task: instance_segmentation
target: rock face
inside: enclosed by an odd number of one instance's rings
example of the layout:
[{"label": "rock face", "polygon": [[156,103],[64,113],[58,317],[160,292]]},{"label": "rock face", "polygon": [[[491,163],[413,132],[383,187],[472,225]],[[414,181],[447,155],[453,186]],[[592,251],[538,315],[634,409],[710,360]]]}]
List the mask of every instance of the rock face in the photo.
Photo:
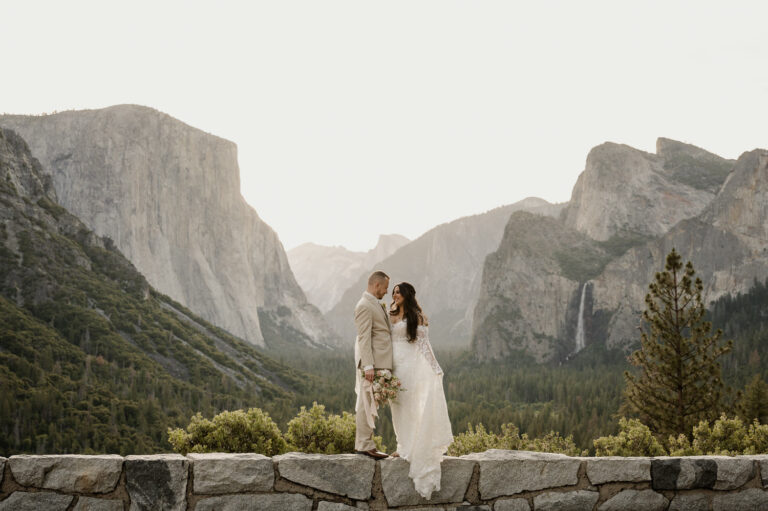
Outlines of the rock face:
[{"label": "rock face", "polygon": [[538,361],[565,359],[588,343],[599,342],[624,349],[637,342],[640,317],[648,287],[656,272],[663,270],[666,255],[675,247],[685,260],[691,260],[704,283],[704,298],[710,302],[724,295],[748,291],[756,279],[762,280],[768,271],[768,151],[756,150],[744,154],[734,163],[698,148],[665,139],[658,139],[656,156],[612,143],[594,148],[574,190],[572,199],[558,221],[540,217],[512,215],[498,250],[487,257],[475,317],[472,345],[479,358],[505,357],[520,352],[534,357]]},{"label": "rock face", "polygon": [[487,256],[483,277],[484,283],[475,309],[473,349],[480,358],[495,358],[508,356],[514,353],[530,354],[539,362],[553,358],[561,344],[559,340],[567,337],[569,303],[581,288],[578,277],[570,274],[582,271],[568,266],[573,262],[569,258],[575,254],[582,254],[582,260],[598,261],[605,257],[604,251],[592,240],[585,235],[566,227],[555,219],[518,211],[509,218],[499,250]]},{"label": "rock face", "polygon": [[137,455],[127,456],[125,460],[126,480],[126,487],[131,499],[130,511],[149,509],[186,510],[186,489],[188,481],[188,473],[189,461],[183,456],[176,454],[162,454],[160,455]]},{"label": "rock face", "polygon": [[551,204],[541,199],[529,198],[517,203],[501,207],[482,214],[463,218],[436,227],[415,240],[403,246],[390,256],[360,274],[354,284],[346,290],[341,299],[325,316],[333,328],[350,346],[356,335],[353,320],[353,309],[365,289],[368,275],[373,269],[381,269],[391,276],[390,292],[396,283],[407,281],[415,286],[418,300],[429,317],[431,342],[436,346],[466,347],[470,340],[474,307],[479,294],[484,259],[487,255],[498,248],[509,216],[515,211],[522,210],[550,216],[557,216],[564,205]]},{"label": "rock face", "polygon": [[656,156],[624,145],[608,143],[595,147],[588,155],[585,169],[579,177],[573,190],[571,200],[563,214],[565,224],[601,241],[629,235],[657,236],[665,233],[680,220],[696,216],[712,199],[733,164],[701,149],[665,139],[658,139]]},{"label": "rock face", "polygon": [[7,499],[0,502],[0,511],[36,511],[43,509],[53,511],[65,511],[74,499],[74,497],[69,495],[64,495],[48,492],[24,492],[16,491],[10,495]]},{"label": "rock face", "polygon": [[[215,327],[155,290],[109,240],[98,236],[56,201],[56,196],[38,161],[33,157],[23,139],[10,130],[0,129],[0,323],[12,336],[3,334],[0,362],[4,391],[17,397],[18,429],[8,446],[20,451],[35,434],[34,425],[51,421],[71,425],[88,439],[108,427],[114,416],[129,417],[144,403],[151,402],[154,419],[148,427],[129,419],[122,423],[123,440],[112,435],[107,442],[125,440],[149,452],[161,449],[173,417],[189,417],[200,409],[201,403],[226,391],[230,403],[249,403],[261,407],[276,399],[288,399],[297,387],[297,372],[274,360],[250,344]],[[112,468],[115,484],[123,460],[118,457],[63,457],[27,459],[21,457],[12,462],[20,480],[51,489],[76,488],[80,491],[107,491],[94,487],[93,471],[99,471],[100,483],[106,483],[107,466]],[[26,371],[35,371],[38,393],[69,394],[71,403],[50,416],[39,413],[51,407],[30,406]],[[85,402],[91,400],[93,392],[69,392],[82,377],[98,390],[102,400],[113,403],[113,414],[90,414],[82,421]],[[140,393],[125,394],[136,374],[150,374]],[[53,440],[38,448],[45,453],[71,449]],[[82,448],[106,451],[117,448],[88,443]],[[6,430],[11,414],[0,414],[0,429]],[[48,364],[36,355],[43,354],[61,364]],[[0,459],[0,483],[4,463]]]},{"label": "rock face", "polygon": [[343,293],[366,271],[388,257],[398,249],[409,242],[408,238],[397,234],[380,235],[377,245],[367,252],[352,252],[341,246],[329,247],[307,242],[287,252],[289,263],[297,281],[304,291],[308,299],[324,313],[329,311],[340,299]]},{"label": "rock face", "polygon": [[620,492],[598,507],[598,511],[622,511],[626,510],[641,511],[665,511],[669,502],[663,495],[652,490],[640,490],[628,489]]},{"label": "rock face", "polygon": [[534,498],[534,508],[538,511],[579,511],[587,509],[592,509],[599,499],[599,492],[595,491],[580,490],[569,492],[549,492],[538,495]]},{"label": "rock face", "polygon": [[576,485],[578,481],[578,473],[581,463],[578,459],[559,454],[491,449],[483,453],[473,454],[464,457],[478,462],[480,474],[478,484],[481,499],[491,499],[501,496],[556,487]]},{"label": "rock face", "polygon": [[375,463],[372,459],[362,455],[352,454],[330,455],[290,453],[274,457],[280,476],[295,483],[332,493],[343,495],[351,498],[364,500],[370,497],[372,489],[372,481],[375,469]]},{"label": "rock face", "polygon": [[441,475],[440,490],[432,494],[429,500],[425,499],[418,494],[409,475],[410,463],[400,458],[392,458],[381,461],[381,470],[382,488],[386,499],[389,506],[396,507],[407,505],[422,505],[440,503],[460,502],[466,494],[474,468],[474,462],[466,459],[445,457],[441,464]]},{"label": "rock face", "polygon": [[94,493],[104,493],[112,491],[116,486],[122,470],[123,458],[116,455],[99,455],[95,456],[79,455],[45,455],[39,456],[19,455],[11,458],[10,466],[16,481],[23,485],[62,491]]},{"label": "rock face", "polygon": [[606,342],[610,346],[626,346],[636,338],[635,326],[639,324],[639,316],[644,307],[643,300],[654,274],[663,268],[665,255],[675,247],[685,261],[691,260],[704,285],[703,296],[710,302],[724,295],[747,292],[756,279],[764,280],[768,267],[768,150],[755,150],[741,155],[719,193],[697,217],[681,221],[662,236],[632,249],[607,265],[604,272],[593,281],[594,310],[604,310],[611,318]]},{"label": "rock face", "polygon": [[274,471],[271,459],[260,454],[250,453],[190,453],[187,457],[193,462],[195,474],[194,485],[194,491],[198,493],[211,494],[231,493],[253,491],[268,491],[272,489],[274,484]]},{"label": "rock face", "polygon": [[0,116],[0,125],[19,132],[51,177],[60,203],[101,236],[108,236],[154,287],[214,323],[258,346],[274,341],[325,345],[335,338],[316,308],[309,304],[295,280],[277,235],[241,197],[235,144],[189,126],[165,114],[141,106],[123,105],[97,110],[65,112],[46,116]]}]

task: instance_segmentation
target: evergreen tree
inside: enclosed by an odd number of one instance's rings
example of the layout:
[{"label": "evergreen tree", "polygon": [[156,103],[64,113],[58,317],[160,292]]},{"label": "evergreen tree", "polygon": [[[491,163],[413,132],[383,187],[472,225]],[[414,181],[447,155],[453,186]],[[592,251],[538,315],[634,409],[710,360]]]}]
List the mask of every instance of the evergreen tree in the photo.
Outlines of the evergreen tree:
[{"label": "evergreen tree", "polygon": [[755,375],[751,382],[746,386],[740,399],[737,405],[737,414],[747,423],[751,423],[756,420],[763,424],[768,424],[768,385],[759,375]]},{"label": "evergreen tree", "polygon": [[720,412],[724,389],[719,358],[731,350],[732,340],[721,347],[719,341],[723,331],[717,330],[713,335],[711,323],[703,320],[706,312],[701,295],[703,286],[690,261],[683,267],[680,255],[673,249],[666,259],[665,271],[657,273],[654,280],[649,286],[650,292],[645,298],[646,308],[643,314],[648,329],[642,329],[641,348],[629,357],[630,363],[639,368],[639,374],[625,373],[624,410],[637,415],[658,435],[690,435],[692,428],[702,420],[714,420]]}]

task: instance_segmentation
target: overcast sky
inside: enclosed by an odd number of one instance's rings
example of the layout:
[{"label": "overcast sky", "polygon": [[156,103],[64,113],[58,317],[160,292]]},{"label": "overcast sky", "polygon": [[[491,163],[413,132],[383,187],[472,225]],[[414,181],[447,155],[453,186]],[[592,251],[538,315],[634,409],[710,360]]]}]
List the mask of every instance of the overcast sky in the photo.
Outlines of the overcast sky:
[{"label": "overcast sky", "polygon": [[438,224],[535,195],[556,203],[566,201],[591,147],[610,140],[653,152],[659,136],[685,141],[730,158],[757,147],[768,147],[768,2],[649,2],[386,1],[156,2],[0,1],[0,41],[2,48],[0,112],[28,114],[134,103],[153,107],[196,127],[238,143],[243,196],[278,233],[287,250],[307,241],[359,250],[371,249],[380,233],[401,233],[413,239]]}]

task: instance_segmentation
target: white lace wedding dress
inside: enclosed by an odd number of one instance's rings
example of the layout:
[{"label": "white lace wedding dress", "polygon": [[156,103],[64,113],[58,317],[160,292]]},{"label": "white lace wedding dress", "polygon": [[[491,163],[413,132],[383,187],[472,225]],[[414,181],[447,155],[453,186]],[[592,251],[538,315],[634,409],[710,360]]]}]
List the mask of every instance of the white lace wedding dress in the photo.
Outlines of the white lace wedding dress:
[{"label": "white lace wedding dress", "polygon": [[410,462],[409,476],[413,480],[415,488],[422,497],[429,499],[433,491],[440,491],[441,469],[440,464],[444,453],[453,440],[451,425],[449,420],[443,386],[443,372],[436,360],[428,338],[428,326],[417,326],[417,340],[412,343],[407,340],[406,320],[393,324],[392,330],[393,352],[393,374],[399,378],[405,391],[400,393],[395,401],[391,403],[392,421],[397,440],[397,450],[400,456]]}]

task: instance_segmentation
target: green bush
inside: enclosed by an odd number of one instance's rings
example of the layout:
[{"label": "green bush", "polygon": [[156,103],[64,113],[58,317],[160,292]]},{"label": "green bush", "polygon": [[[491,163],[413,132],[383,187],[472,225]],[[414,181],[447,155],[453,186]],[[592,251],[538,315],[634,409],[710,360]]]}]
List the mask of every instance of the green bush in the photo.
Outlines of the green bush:
[{"label": "green bush", "polygon": [[580,451],[576,446],[571,435],[564,438],[559,433],[552,431],[542,437],[530,439],[527,434],[520,435],[519,430],[515,425],[509,423],[501,425],[501,435],[487,432],[483,424],[479,424],[475,427],[469,423],[467,431],[454,437],[454,442],[449,446],[447,454],[451,456],[459,456],[475,452],[483,452],[489,449],[521,450],[560,453],[573,456],[586,455],[588,451]]},{"label": "green bush", "polygon": [[768,453],[768,425],[762,425],[756,420],[748,428],[738,416],[730,419],[724,413],[711,426],[707,421],[702,421],[692,429],[693,443],[684,435],[680,435],[676,438],[670,436],[669,443],[669,454],[675,456],[698,455],[725,455],[758,454]]},{"label": "green bush", "polygon": [[755,421],[750,425],[748,434],[749,444],[744,454],[754,455],[755,454],[768,454],[768,424],[761,424],[757,421]]},{"label": "green bush", "polygon": [[448,456],[460,456],[474,452],[483,452],[489,449],[500,448],[498,436],[487,432],[483,424],[479,424],[475,427],[470,423],[467,428],[467,431],[454,436],[454,440],[447,450]]},{"label": "green bush", "polygon": [[[327,454],[350,453],[355,451],[355,416],[345,411],[341,416],[327,413],[324,406],[313,402],[313,407],[309,410],[302,406],[298,415],[288,422],[285,438],[289,444],[289,449],[307,453],[318,453]],[[383,446],[381,437],[373,437],[378,449],[383,451],[387,448]]]},{"label": "green bush", "polygon": [[704,454],[725,455],[734,455],[743,453],[748,446],[748,432],[743,422],[738,418],[728,419],[724,413],[716,420],[712,426],[706,421],[701,421],[698,425],[693,428],[693,448],[695,452]]},{"label": "green bush", "polygon": [[189,452],[201,453],[206,452],[252,452],[271,456],[286,452],[287,444],[278,427],[268,414],[257,408],[250,408],[247,412],[240,410],[221,412],[211,420],[205,419],[199,412],[192,417],[186,431],[180,428],[174,429],[168,428],[169,440],[175,451],[185,455]]},{"label": "green bush", "polygon": [[622,417],[619,422],[620,430],[618,436],[611,435],[595,439],[593,443],[596,450],[595,456],[660,456],[666,454],[665,449],[658,440],[654,437],[649,428],[637,419],[627,419]]}]

